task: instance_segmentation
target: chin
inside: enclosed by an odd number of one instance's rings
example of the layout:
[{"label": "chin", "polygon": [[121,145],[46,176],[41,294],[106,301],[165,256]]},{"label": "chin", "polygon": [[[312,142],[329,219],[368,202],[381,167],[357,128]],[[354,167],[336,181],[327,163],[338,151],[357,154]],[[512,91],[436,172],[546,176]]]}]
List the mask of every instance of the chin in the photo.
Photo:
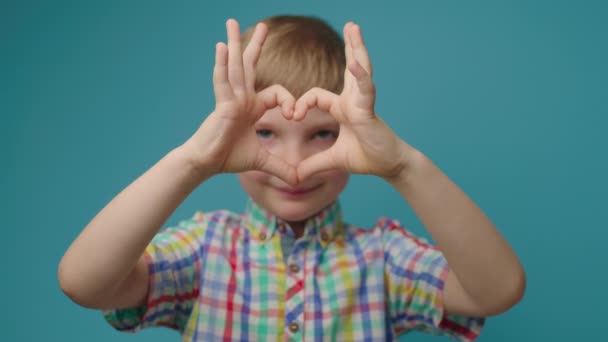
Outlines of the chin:
[{"label": "chin", "polygon": [[313,216],[322,209],[311,208],[311,206],[305,202],[295,203],[282,203],[277,207],[273,208],[273,213],[285,221],[294,222],[304,221]]}]

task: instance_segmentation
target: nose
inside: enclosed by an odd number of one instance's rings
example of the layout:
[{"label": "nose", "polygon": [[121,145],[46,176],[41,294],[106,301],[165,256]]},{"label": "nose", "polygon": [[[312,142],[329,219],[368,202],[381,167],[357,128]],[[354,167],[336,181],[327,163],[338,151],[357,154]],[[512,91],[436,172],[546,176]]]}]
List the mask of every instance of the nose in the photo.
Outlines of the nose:
[{"label": "nose", "polygon": [[277,152],[282,159],[291,165],[296,166],[303,160],[307,158],[310,154],[306,147],[298,141],[291,141],[284,144]]}]

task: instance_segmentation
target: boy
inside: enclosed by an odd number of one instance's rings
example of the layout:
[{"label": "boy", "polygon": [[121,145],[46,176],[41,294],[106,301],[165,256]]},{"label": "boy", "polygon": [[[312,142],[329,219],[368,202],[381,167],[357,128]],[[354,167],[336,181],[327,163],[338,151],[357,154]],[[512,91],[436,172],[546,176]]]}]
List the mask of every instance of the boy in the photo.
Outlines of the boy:
[{"label": "boy", "polygon": [[[213,78],[217,106],[193,135],[126,188],[95,217],[68,249],[58,270],[62,290],[79,305],[104,310],[105,318],[117,329],[133,332],[149,326],[167,326],[180,331],[184,341],[245,340],[263,341],[284,340],[381,341],[415,329],[468,341],[477,338],[486,317],[504,312],[522,299],[526,277],[518,258],[481,210],[426,157],[395,135],[374,111],[375,92],[370,61],[358,26],[350,22],[344,26],[344,42],[324,21],[306,17],[281,16],[268,18],[246,33],[242,51],[239,25],[234,19],[227,22],[228,44],[218,43]],[[438,245],[437,249],[407,232],[396,220],[380,219],[372,229],[361,229],[342,221],[338,198],[351,173],[377,175],[394,186],[415,211]],[[243,215],[222,211],[198,214],[176,227],[157,233],[176,207],[201,183],[218,173],[239,173],[239,179],[250,199]]]}]

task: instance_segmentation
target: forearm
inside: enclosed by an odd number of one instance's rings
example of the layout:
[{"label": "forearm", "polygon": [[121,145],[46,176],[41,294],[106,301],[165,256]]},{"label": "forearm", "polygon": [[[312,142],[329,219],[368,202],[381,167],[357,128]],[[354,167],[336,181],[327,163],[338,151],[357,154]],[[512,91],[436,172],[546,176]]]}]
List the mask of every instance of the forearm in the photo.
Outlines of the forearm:
[{"label": "forearm", "polygon": [[177,148],[168,154],[121,192],[97,214],[67,250],[59,266],[59,278],[62,289],[85,302],[92,302],[105,295],[110,295],[130,273],[148,244],[174,211],[197,186],[210,176],[203,171],[195,169],[181,149]]},{"label": "forearm", "polygon": [[486,305],[502,298],[511,298],[513,293],[517,293],[525,281],[525,275],[519,260],[507,242],[478,206],[430,160],[420,152],[408,146],[410,157],[400,175],[388,180],[411,206],[446,258],[450,267],[467,293],[478,303]]}]

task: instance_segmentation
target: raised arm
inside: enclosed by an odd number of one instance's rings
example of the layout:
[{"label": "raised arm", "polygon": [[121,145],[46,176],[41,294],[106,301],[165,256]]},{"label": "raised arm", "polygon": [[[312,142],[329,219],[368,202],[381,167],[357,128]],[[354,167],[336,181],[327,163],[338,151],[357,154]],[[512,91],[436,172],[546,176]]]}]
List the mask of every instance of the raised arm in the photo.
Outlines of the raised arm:
[{"label": "raised arm", "polygon": [[320,89],[313,89],[297,101],[294,117],[301,120],[310,107],[318,107],[332,114],[340,124],[340,133],[335,143],[331,148],[309,158],[298,165],[298,177],[304,179],[315,173],[336,168],[342,168],[352,173],[376,175],[384,179],[395,188],[412,207],[443,253],[451,269],[444,288],[444,305],[447,312],[472,316],[487,316],[505,311],[521,299],[525,288],[525,273],[519,260],[508,244],[478,206],[427,158],[396,135],[375,112],[375,88],[372,78],[372,66],[359,27],[349,22],[344,29],[346,56],[348,67],[345,73],[345,84],[343,92],[339,95]]},{"label": "raised arm", "polygon": [[145,248],[174,211],[196,187],[213,175],[220,173],[232,173],[255,169],[271,173],[289,183],[295,183],[297,179],[295,168],[274,157],[261,147],[252,127],[267,109],[280,106],[286,118],[291,118],[295,101],[289,92],[280,86],[273,86],[258,93],[254,91],[255,65],[268,31],[262,23],[258,26],[246,50],[242,54],[239,25],[236,21],[230,19],[227,23],[228,45],[219,42],[216,47],[216,58],[213,79],[216,102],[216,108],[189,139],[182,145],[174,149],[120,193],[97,214],[70,246],[60,262],[58,273],[59,282],[63,291],[79,305],[94,308],[109,308],[132,307],[144,303],[147,295],[149,278],[146,262],[142,257]]},{"label": "raised arm", "polygon": [[410,150],[408,159],[400,175],[386,179],[403,197],[410,205],[439,247],[448,262],[450,269],[444,288],[444,307],[448,313],[480,317],[495,315],[504,312],[519,302],[525,291],[526,279],[524,270],[518,258],[507,242],[489,219],[476,204],[429,159],[418,151],[405,147]]}]

